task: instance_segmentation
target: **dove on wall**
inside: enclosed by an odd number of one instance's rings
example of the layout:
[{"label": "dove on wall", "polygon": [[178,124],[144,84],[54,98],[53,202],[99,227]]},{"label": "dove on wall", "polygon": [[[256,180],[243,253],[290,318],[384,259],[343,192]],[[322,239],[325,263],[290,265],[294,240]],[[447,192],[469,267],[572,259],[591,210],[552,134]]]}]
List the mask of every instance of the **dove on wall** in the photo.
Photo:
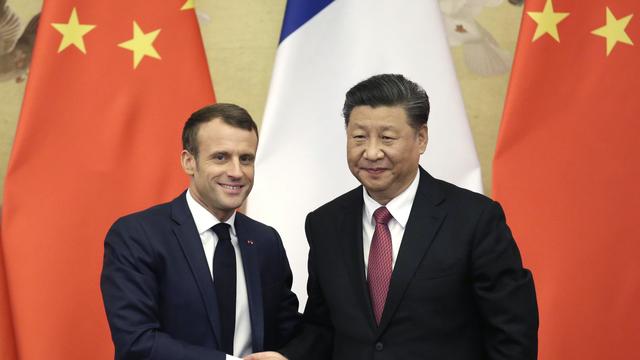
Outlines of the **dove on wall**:
[{"label": "dove on wall", "polygon": [[13,79],[17,82],[24,81],[29,67],[39,19],[39,13],[32,18],[23,31],[21,31],[21,22],[19,18],[8,5],[6,0],[0,0],[0,81],[5,81]]},{"label": "dove on wall", "polygon": [[196,14],[198,22],[201,26],[203,26],[208,25],[211,21],[211,17],[205,12],[200,10],[196,10]]},{"label": "dove on wall", "polygon": [[475,20],[485,7],[495,7],[501,4],[504,0],[439,0],[440,7],[444,17],[447,36],[450,46],[462,46],[465,65],[473,72],[483,76],[491,76],[505,74],[510,70],[512,59],[510,52],[500,47],[492,35]]}]

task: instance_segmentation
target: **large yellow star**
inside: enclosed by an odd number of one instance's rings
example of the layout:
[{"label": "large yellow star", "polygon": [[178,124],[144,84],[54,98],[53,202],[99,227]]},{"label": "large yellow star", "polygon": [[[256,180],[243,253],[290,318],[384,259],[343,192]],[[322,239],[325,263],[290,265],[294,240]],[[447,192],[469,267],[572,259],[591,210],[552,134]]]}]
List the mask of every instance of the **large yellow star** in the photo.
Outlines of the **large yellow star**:
[{"label": "large yellow star", "polygon": [[618,42],[621,42],[630,45],[634,44],[627,34],[625,30],[634,14],[632,14],[620,19],[616,19],[610,9],[606,6],[606,25],[592,31],[592,34],[606,38],[607,56],[609,55]]},{"label": "large yellow star", "polygon": [[125,42],[118,44],[119,47],[127,49],[133,52],[133,66],[135,70],[144,57],[147,56],[158,59],[162,59],[153,46],[153,43],[161,31],[161,28],[145,34],[140,28],[138,24],[134,20],[133,25],[133,38]]},{"label": "large yellow star", "polygon": [[182,6],[180,10],[187,10],[194,9],[195,7],[195,0],[186,0],[186,1]]},{"label": "large yellow star", "polygon": [[537,24],[537,27],[532,42],[535,41],[545,34],[549,34],[554,39],[558,42],[560,42],[557,26],[562,21],[569,16],[570,13],[554,12],[552,0],[547,0],[542,12],[526,12]]},{"label": "large yellow star", "polygon": [[51,25],[59,32],[63,35],[63,37],[58,49],[58,54],[72,44],[83,53],[86,54],[85,44],[83,38],[87,33],[94,29],[97,25],[81,24],[80,25],[76,9],[75,6],[72,10],[68,23],[52,23]]}]

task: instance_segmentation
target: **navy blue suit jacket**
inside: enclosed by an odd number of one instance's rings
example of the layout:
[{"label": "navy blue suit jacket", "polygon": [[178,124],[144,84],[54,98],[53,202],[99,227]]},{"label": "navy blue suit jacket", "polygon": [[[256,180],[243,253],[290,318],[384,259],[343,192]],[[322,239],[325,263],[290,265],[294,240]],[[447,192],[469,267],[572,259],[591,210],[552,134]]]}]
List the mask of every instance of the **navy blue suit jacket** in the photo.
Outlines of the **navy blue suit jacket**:
[{"label": "navy blue suit jacket", "polygon": [[[118,219],[107,233],[101,284],[102,294],[114,344],[116,359],[224,359],[225,354],[217,350],[220,339],[220,319],[214,286],[201,241],[186,201],[186,191],[173,201]],[[275,350],[289,340],[299,321],[297,297],[291,291],[292,275],[282,242],[276,230],[237,212],[235,223],[247,286],[251,326],[253,351]]]}]

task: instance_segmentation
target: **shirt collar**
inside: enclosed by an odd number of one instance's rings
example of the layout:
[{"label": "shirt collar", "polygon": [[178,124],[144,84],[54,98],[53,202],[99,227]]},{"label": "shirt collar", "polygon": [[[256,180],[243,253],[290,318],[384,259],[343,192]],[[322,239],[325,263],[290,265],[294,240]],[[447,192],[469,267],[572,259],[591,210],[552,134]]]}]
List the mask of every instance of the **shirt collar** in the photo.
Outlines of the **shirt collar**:
[{"label": "shirt collar", "polygon": [[[188,207],[194,220],[198,233],[202,236],[207,231],[220,222],[216,217],[193,198],[193,196],[189,190],[187,190],[186,198]],[[230,218],[224,222],[230,225],[230,233],[232,236],[236,236],[234,224],[235,222],[236,212],[234,211]]]},{"label": "shirt collar", "polygon": [[[394,198],[385,205],[395,220],[405,229],[408,220],[418,187],[420,175],[418,170],[413,181],[403,192]],[[368,194],[367,190],[363,186],[364,210],[365,218],[369,221],[373,222],[373,212],[379,207],[383,206],[376,201]]]}]

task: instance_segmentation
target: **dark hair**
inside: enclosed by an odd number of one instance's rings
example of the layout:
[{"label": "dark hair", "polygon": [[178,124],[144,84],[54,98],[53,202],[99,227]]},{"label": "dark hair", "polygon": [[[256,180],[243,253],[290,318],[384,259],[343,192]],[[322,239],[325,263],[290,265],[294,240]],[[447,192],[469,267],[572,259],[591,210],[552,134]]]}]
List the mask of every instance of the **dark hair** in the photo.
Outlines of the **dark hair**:
[{"label": "dark hair", "polygon": [[220,119],[225,123],[233,127],[255,132],[258,137],[258,129],[256,124],[248,112],[243,108],[237,105],[228,103],[218,103],[206,106],[194,112],[185,123],[182,134],[183,149],[187,151],[197,158],[198,154],[198,143],[197,136],[200,125],[216,119]]},{"label": "dark hair", "polygon": [[351,112],[356,106],[369,106],[374,108],[381,106],[402,106],[405,110],[411,125],[415,130],[426,124],[428,119],[430,108],[428,95],[421,86],[407,79],[403,75],[397,74],[379,74],[371,77],[353,86],[346,94],[345,102],[343,108],[343,114],[345,121],[345,126],[348,125]]}]

